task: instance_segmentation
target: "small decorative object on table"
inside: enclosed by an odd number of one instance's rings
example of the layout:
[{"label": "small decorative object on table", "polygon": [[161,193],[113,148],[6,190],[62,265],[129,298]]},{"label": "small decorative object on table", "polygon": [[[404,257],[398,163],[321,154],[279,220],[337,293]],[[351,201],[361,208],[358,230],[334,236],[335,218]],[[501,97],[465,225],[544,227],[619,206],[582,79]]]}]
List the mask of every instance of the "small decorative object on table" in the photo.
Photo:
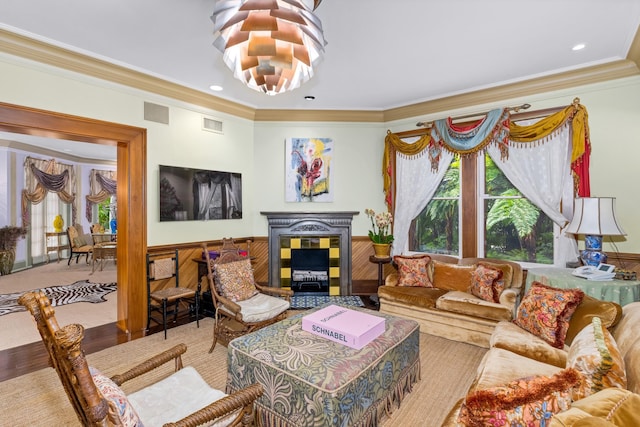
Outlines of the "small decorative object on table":
[{"label": "small decorative object on table", "polygon": [[390,212],[382,212],[377,214],[371,209],[365,209],[365,214],[370,218],[372,225],[372,229],[368,232],[369,237],[373,243],[375,257],[386,258],[390,256],[390,250],[394,237],[390,232],[390,230],[393,218]]},{"label": "small decorative object on table", "polygon": [[637,275],[635,271],[627,270],[616,269],[615,272],[615,279],[622,280],[637,280]]},{"label": "small decorative object on table", "polygon": [[61,215],[56,215],[53,221],[54,231],[58,233],[62,232],[63,230],[64,225],[64,221]]}]

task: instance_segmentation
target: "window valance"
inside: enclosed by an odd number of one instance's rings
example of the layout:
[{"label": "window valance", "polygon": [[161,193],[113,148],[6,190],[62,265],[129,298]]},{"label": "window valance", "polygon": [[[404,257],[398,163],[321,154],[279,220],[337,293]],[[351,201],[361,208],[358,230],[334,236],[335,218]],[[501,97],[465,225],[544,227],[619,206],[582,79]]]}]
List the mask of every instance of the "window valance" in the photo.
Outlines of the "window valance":
[{"label": "window valance", "polygon": [[75,224],[76,213],[75,198],[75,190],[76,183],[74,167],[71,165],[59,163],[54,159],[47,160],[37,159],[31,157],[27,157],[24,162],[25,176],[25,187],[22,193],[22,217],[23,225],[26,226],[30,224],[29,210],[29,203],[38,204],[44,200],[48,192],[52,192],[57,193],[61,201],[72,205],[72,219]]},{"label": "window valance", "polygon": [[409,157],[428,155],[432,169],[436,170],[443,150],[462,156],[473,155],[480,151],[484,151],[489,145],[494,144],[500,149],[502,159],[508,159],[509,147],[517,145],[521,147],[534,146],[544,143],[552,136],[568,125],[572,133],[572,143],[571,166],[577,196],[590,196],[589,169],[590,144],[587,109],[576,99],[571,105],[528,126],[521,126],[511,121],[510,109],[498,109],[490,111],[486,116],[474,123],[463,126],[454,125],[451,118],[436,120],[417,141],[410,143],[405,142],[397,135],[388,131],[385,140],[382,166],[383,182],[386,203],[391,210],[393,205],[392,182],[394,175],[394,159],[396,154]]},{"label": "window valance", "polygon": [[101,203],[116,194],[117,186],[117,172],[112,170],[104,170],[92,169],[90,173],[90,194],[86,196],[86,206],[85,215],[88,221],[92,222],[92,208],[93,204]]}]

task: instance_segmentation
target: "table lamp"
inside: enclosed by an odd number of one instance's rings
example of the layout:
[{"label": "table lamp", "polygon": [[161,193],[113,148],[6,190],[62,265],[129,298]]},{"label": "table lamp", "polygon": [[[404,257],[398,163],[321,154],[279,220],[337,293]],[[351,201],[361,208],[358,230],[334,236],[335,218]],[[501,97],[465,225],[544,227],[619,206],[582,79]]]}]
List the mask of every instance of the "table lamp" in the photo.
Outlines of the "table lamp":
[{"label": "table lamp", "polygon": [[616,219],[615,210],[615,198],[607,197],[589,197],[587,198],[576,198],[574,202],[574,214],[573,218],[565,230],[568,233],[585,235],[585,248],[581,253],[581,259],[584,265],[596,266],[600,263],[606,263],[607,259],[607,255],[602,251],[602,240],[604,235],[614,236],[615,235],[626,235]]}]

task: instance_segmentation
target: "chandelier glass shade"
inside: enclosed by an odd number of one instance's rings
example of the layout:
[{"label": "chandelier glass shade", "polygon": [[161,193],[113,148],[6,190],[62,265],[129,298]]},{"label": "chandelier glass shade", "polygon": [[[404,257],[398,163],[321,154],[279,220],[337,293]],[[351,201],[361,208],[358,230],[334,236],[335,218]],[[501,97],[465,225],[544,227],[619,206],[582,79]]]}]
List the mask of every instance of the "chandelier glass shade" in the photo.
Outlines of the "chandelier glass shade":
[{"label": "chandelier glass shade", "polygon": [[322,0],[217,0],[211,18],[214,24],[214,46],[223,53],[223,60],[237,78],[253,89],[271,95],[295,89],[310,79],[314,73],[314,69],[322,59],[326,42],[324,38],[321,21],[312,13]]}]

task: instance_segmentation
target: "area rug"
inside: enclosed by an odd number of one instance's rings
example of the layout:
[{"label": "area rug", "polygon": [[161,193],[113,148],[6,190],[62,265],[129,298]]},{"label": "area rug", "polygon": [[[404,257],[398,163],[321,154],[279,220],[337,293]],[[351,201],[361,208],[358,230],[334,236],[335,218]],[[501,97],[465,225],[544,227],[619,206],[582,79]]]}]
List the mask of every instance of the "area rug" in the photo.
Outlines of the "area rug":
[{"label": "area rug", "polygon": [[294,296],[291,299],[291,309],[306,309],[313,308],[326,303],[332,303],[353,306],[363,307],[364,305],[361,298],[358,296]]},{"label": "area rug", "polygon": [[[475,375],[479,362],[488,349],[420,333],[420,359],[422,378],[404,398],[399,408],[389,408],[387,416],[378,423],[379,427],[420,426],[441,426],[449,410],[466,392]],[[208,352],[211,342],[212,318],[201,319],[199,329],[194,322],[171,329],[166,340],[161,332],[87,355],[89,364],[99,369],[108,377],[123,372],[154,354],[179,343],[185,343],[188,349],[183,358],[184,366],[193,366],[210,386],[225,391],[227,375],[227,348],[218,344],[212,353]],[[33,427],[76,426],[81,425],[53,368],[45,368],[38,371],[5,381],[0,383],[0,413],[8,425]],[[174,365],[169,363],[135,379],[124,383],[122,387],[126,393],[130,393],[158,380],[172,371]]]},{"label": "area rug", "polygon": [[[60,306],[80,302],[100,303],[106,301],[105,295],[117,290],[117,283],[92,283],[86,280],[67,285],[46,287],[34,290],[40,290],[44,292],[51,301],[51,306]],[[17,293],[0,294],[0,316],[16,312],[25,311],[26,309],[16,301],[25,292],[15,292]]]}]

